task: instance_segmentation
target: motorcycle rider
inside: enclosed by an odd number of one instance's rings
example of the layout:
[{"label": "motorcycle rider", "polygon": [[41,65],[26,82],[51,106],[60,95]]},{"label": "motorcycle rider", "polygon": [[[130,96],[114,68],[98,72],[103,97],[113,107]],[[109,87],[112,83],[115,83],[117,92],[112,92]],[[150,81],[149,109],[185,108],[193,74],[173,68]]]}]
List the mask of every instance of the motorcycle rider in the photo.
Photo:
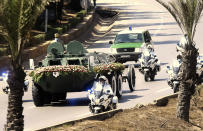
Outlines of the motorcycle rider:
[{"label": "motorcycle rider", "polygon": [[111,95],[113,98],[113,92],[111,87],[109,83],[108,84],[108,79],[104,76],[100,76],[99,79],[99,81],[94,83],[93,88],[90,90],[102,90],[101,95],[106,94]]},{"label": "motorcycle rider", "polygon": [[[160,65],[158,61],[158,59],[154,51],[154,49],[150,43],[149,45],[145,45],[147,46],[143,48],[143,52],[141,56],[141,60],[142,60],[146,59],[144,58],[147,54],[149,56],[149,60],[153,60],[152,64],[153,63],[154,63],[155,61],[158,72],[160,69]],[[142,67],[142,62],[141,65]]]},{"label": "motorcycle rider", "polygon": [[[90,112],[95,113],[102,112],[106,110],[112,109],[116,109],[117,105],[118,99],[117,97],[113,95],[113,92],[109,83],[108,84],[108,79],[104,76],[100,76],[98,79],[98,81],[95,81],[91,90],[88,91],[88,97],[90,100],[91,101],[89,105]],[[103,101],[100,101],[101,100]]]},{"label": "motorcycle rider", "polygon": [[180,40],[177,44],[176,49],[178,53],[178,54],[177,58],[181,58],[183,51],[184,53],[185,47],[188,41],[188,37],[186,33]]},{"label": "motorcycle rider", "polygon": [[168,69],[167,73],[169,74],[168,84],[171,86],[172,86],[173,81],[178,79],[179,72],[181,64],[181,59],[176,59],[178,60],[174,60],[172,64]]}]

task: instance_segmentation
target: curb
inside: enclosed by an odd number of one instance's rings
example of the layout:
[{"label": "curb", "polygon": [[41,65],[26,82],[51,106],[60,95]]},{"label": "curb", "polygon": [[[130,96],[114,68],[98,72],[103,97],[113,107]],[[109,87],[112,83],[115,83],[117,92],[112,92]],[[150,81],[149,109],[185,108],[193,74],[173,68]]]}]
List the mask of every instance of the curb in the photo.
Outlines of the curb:
[{"label": "curb", "polygon": [[123,109],[115,109],[117,110],[113,110],[106,112],[105,112],[98,114],[86,117],[80,118],[76,120],[68,121],[61,124],[55,125],[48,127],[36,130],[37,131],[46,131],[50,129],[59,127],[63,125],[73,125],[79,122],[82,122],[86,120],[103,120],[113,117],[116,113],[123,112]]},{"label": "curb", "polygon": [[[92,11],[85,17],[84,18],[83,22],[79,23],[76,27],[67,32],[61,36],[65,43],[66,43],[74,39],[83,33],[91,24],[93,19],[94,11]],[[34,58],[38,57],[46,52],[48,46],[52,40],[48,40],[35,47],[32,47],[24,50],[22,57],[24,60],[25,61],[29,60],[30,58]],[[0,72],[2,72],[4,70],[8,69],[8,65],[10,64],[10,56],[2,56],[0,59]]]},{"label": "curb", "polygon": [[153,101],[155,102],[153,104],[157,106],[166,106],[168,102],[168,99],[173,98],[177,98],[178,97],[178,93],[173,93],[175,94],[165,96],[157,99]]}]

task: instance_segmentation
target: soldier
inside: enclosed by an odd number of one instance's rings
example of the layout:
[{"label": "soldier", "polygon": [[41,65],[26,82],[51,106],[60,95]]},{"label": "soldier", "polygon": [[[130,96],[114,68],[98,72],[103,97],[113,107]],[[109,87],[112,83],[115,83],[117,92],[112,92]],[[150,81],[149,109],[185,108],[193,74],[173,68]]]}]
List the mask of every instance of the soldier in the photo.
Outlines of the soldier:
[{"label": "soldier", "polygon": [[54,36],[55,37],[54,42],[58,42],[59,43],[63,46],[64,50],[64,53],[66,53],[64,45],[64,42],[60,39],[59,38],[59,34],[57,33],[55,33]]}]

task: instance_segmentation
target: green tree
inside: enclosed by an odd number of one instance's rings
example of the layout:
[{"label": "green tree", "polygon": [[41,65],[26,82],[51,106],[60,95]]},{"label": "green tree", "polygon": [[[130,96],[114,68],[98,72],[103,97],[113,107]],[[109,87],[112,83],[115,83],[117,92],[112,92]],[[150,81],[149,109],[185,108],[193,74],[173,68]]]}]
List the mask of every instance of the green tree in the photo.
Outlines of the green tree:
[{"label": "green tree", "polygon": [[180,69],[180,83],[178,99],[177,110],[176,115],[177,117],[186,121],[189,121],[189,113],[191,96],[192,96],[195,90],[195,86],[197,79],[196,70],[198,51],[195,47],[194,38],[198,22],[201,16],[201,13],[203,9],[203,0],[178,0],[170,1],[167,3],[160,0],[155,0],[159,3],[166,8],[176,21],[183,33],[188,35],[188,38],[187,43],[182,56],[182,63]]},{"label": "green tree", "polygon": [[47,3],[46,0],[0,0],[0,32],[8,42],[10,50],[11,56],[11,67],[9,71],[8,82],[10,89],[10,93],[8,97],[8,105],[7,120],[7,124],[5,124],[5,130],[9,130],[22,131],[24,128],[24,116],[21,114],[23,113],[22,98],[24,93],[23,90],[24,84],[24,80],[26,75],[22,67],[22,52],[24,48],[25,41],[28,39],[28,35],[36,20],[38,16],[44,8],[45,4]]}]

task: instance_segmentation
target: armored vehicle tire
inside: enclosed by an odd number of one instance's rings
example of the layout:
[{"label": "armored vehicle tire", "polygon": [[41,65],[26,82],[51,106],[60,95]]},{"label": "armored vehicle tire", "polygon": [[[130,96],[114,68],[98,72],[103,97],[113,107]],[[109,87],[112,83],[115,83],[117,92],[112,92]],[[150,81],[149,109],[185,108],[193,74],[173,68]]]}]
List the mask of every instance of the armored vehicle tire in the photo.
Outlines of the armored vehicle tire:
[{"label": "armored vehicle tire", "polygon": [[46,104],[50,104],[51,103],[52,95],[50,93],[43,91],[43,103]]},{"label": "armored vehicle tire", "polygon": [[129,68],[128,71],[128,81],[130,90],[132,93],[135,89],[136,85],[136,81],[135,70],[133,66],[131,65],[127,68]]},{"label": "armored vehicle tire", "polygon": [[112,90],[114,95],[116,95],[117,86],[116,77],[114,76],[113,75],[110,82]]},{"label": "armored vehicle tire", "polygon": [[118,75],[117,80],[117,85],[116,96],[119,98],[123,97],[122,96],[122,76],[120,75]]},{"label": "armored vehicle tire", "polygon": [[43,92],[43,90],[39,87],[34,84],[32,88],[32,92],[33,100],[35,106],[39,107],[44,105]]}]

